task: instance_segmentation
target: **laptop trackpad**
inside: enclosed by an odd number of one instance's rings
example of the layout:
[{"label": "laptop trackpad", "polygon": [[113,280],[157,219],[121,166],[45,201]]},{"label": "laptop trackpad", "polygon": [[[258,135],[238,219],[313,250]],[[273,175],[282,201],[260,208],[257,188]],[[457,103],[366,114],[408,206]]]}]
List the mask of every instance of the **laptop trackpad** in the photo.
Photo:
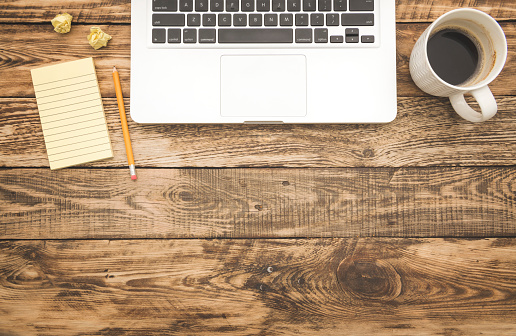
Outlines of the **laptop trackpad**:
[{"label": "laptop trackpad", "polygon": [[221,115],[229,117],[297,117],[306,115],[306,57],[302,55],[222,55],[221,60]]}]

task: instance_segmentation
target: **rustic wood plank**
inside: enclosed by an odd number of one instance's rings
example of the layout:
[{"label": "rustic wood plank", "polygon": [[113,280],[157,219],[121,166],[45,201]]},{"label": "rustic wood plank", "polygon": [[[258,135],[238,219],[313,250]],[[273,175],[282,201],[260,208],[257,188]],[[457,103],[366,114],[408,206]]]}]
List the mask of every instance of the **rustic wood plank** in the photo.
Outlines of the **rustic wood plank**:
[{"label": "rustic wood plank", "polygon": [[130,19],[131,5],[130,0],[48,0],[10,0],[0,3],[0,23],[49,23],[58,13],[67,12],[73,16],[73,23],[87,23],[94,24],[123,23],[130,24]]},{"label": "rustic wood plank", "polygon": [[102,97],[116,97],[112,77],[112,67],[116,66],[122,80],[124,92],[124,96],[129,97],[130,41],[130,26],[110,25],[97,25],[114,37],[108,42],[108,46],[95,51],[88,43],[87,36],[89,32],[90,26],[77,26],[67,34],[60,34],[53,32],[53,27],[44,25],[18,25],[0,24],[0,58],[4,62],[0,62],[0,96],[22,97],[26,96],[35,97],[30,70],[35,68],[88,57],[94,57]]},{"label": "rustic wood plank", "polygon": [[[425,96],[427,95],[414,84],[410,75],[409,67],[410,55],[415,44],[424,31],[428,26],[428,24],[397,24],[397,82],[398,96]],[[495,95],[516,95],[516,87],[514,84],[514,78],[516,78],[516,22],[500,23],[505,33],[508,46],[508,54],[504,69],[500,74],[489,86]],[[513,4],[516,5],[516,0]]]},{"label": "rustic wood plank", "polygon": [[[461,119],[453,110],[446,98],[429,97],[425,98],[398,98],[398,117],[390,124],[350,125],[147,125],[137,124],[129,120],[129,125],[137,167],[379,167],[435,166],[452,165],[468,166],[475,165],[516,165],[516,142],[514,105],[516,107],[516,97],[498,97],[499,113],[486,123],[476,124]],[[0,99],[0,167],[49,167],[35,99]],[[97,167],[125,167],[127,164],[116,99],[103,99],[115,155],[114,159],[101,161],[87,165]]]},{"label": "rustic wood plank", "polygon": [[512,0],[443,0],[436,1],[431,0],[396,0],[396,22],[432,22],[440,16],[451,10],[464,7],[473,8],[483,11],[490,15],[499,21],[516,19],[516,2]]},{"label": "rustic wood plank", "polygon": [[513,335],[516,331],[516,239],[448,240],[434,239],[314,239],[310,240],[207,240],[65,241],[20,241],[0,243],[0,297],[2,301],[0,331],[2,335],[230,335],[344,335],[414,335]]},{"label": "rustic wood plank", "polygon": [[[58,13],[66,11],[74,16],[74,23],[96,23],[100,22],[104,24],[111,23],[130,23],[130,0],[76,0],[72,1],[54,0],[11,0],[0,4],[0,23],[16,23],[23,22],[40,23],[48,22]],[[509,0],[441,0],[437,2],[429,0],[396,0],[396,21],[401,22],[429,22],[434,20],[444,13],[456,8],[465,7],[477,8],[489,14],[498,20],[516,20],[516,2]]]},{"label": "rustic wood plank", "polygon": [[138,182],[130,181],[128,169],[102,169],[49,171],[45,169],[0,169],[0,239],[138,238],[291,237],[499,237],[516,235],[516,168],[436,168],[288,169],[138,169]]},{"label": "rustic wood plank", "polygon": [[[0,65],[0,70],[3,74],[0,78],[0,97],[33,97],[34,93],[30,73],[31,69],[60,62],[74,60],[86,57],[94,57],[102,95],[106,97],[115,97],[111,75],[113,64],[119,69],[125,96],[129,98],[130,48],[130,27],[125,25],[100,25],[104,30],[113,36],[107,47],[95,51],[87,42],[86,38],[90,26],[81,25],[74,28],[70,33],[63,35],[53,32],[52,27],[44,25],[18,25],[2,24],[0,28],[0,57],[3,61]],[[402,97],[417,96],[426,96],[426,94],[418,89],[411,80],[408,67],[410,55],[413,46],[428,24],[399,24],[397,28],[397,67],[398,95]],[[506,22],[501,24],[507,36],[509,47],[508,59],[505,67],[501,74],[490,86],[495,95],[516,95],[516,87],[513,83],[516,76],[515,48],[516,38],[516,22]]]}]

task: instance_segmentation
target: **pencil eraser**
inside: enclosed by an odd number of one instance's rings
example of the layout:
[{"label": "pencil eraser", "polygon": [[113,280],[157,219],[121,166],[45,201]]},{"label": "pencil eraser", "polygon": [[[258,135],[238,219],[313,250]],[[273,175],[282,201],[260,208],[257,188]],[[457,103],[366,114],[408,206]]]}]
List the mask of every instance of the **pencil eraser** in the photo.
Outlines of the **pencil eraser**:
[{"label": "pencil eraser", "polygon": [[135,175],[131,175],[131,179],[134,180],[138,179],[137,178],[137,176]]}]

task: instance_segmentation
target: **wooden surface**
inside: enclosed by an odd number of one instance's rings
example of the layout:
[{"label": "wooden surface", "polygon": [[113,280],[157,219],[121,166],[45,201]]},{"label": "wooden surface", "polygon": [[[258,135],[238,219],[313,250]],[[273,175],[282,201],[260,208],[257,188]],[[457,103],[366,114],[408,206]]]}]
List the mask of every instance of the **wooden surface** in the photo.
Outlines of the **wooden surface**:
[{"label": "wooden surface", "polygon": [[[121,80],[124,84],[124,96],[130,97],[129,75],[130,65],[130,25],[98,25],[104,30],[114,37],[109,43],[109,48],[103,48],[95,51],[89,44],[85,43],[91,25],[79,24],[74,26],[70,33],[62,35],[52,33],[52,26],[43,21],[41,24],[25,25],[8,23],[0,25],[0,42],[3,46],[0,54],[6,61],[2,66],[2,76],[0,80],[0,97],[33,97],[34,93],[30,75],[30,69],[56,63],[87,57],[95,57],[95,63],[102,95],[104,97],[115,97],[114,87],[112,81],[112,69],[114,62],[119,71]],[[427,23],[397,24],[397,88],[399,97],[413,97],[417,96],[428,97],[425,93],[419,90],[411,80],[409,72],[409,63],[410,53],[417,39],[424,31],[428,25]],[[516,88],[512,80],[515,76],[516,71],[514,46],[516,42],[516,21],[500,22],[508,39],[509,46],[507,64],[502,73],[490,86],[495,95],[516,95]]]},{"label": "wooden surface", "polygon": [[[398,116],[392,123],[381,125],[139,125],[129,120],[139,180],[130,182],[110,70],[115,64],[121,73],[127,109],[130,101],[130,0],[14,0],[0,2],[0,336],[50,335],[497,335],[516,335],[516,88],[515,84],[516,2],[509,0],[396,0],[397,32]],[[482,124],[472,124],[455,115],[447,99],[428,96],[413,85],[407,68],[413,44],[430,22],[449,10],[470,6],[485,11],[499,21],[507,36],[509,51],[505,68],[491,86],[500,110],[494,118]],[[95,61],[115,158],[60,171],[49,170],[30,74],[32,68],[92,56]],[[113,37],[108,47],[95,51],[87,44],[86,35],[90,26],[99,25]],[[53,32],[49,20],[64,10],[75,16],[72,31],[64,36]]]},{"label": "wooden surface", "polygon": [[182,335],[366,335],[377,334],[400,335],[478,335],[513,335],[516,282],[516,239],[332,239],[260,240],[163,240],[9,241],[0,244],[0,298],[5,304],[0,326],[1,335]]},{"label": "wooden surface", "polygon": [[46,169],[20,169],[0,170],[0,201],[2,236],[8,239],[129,238],[204,238],[227,237],[238,238],[287,237],[500,237],[516,235],[516,169],[498,168],[447,168],[433,167],[425,169],[416,168],[269,169],[138,169],[138,183],[128,183],[127,169],[71,169],[53,172]]},{"label": "wooden surface", "polygon": [[[389,124],[350,125],[141,125],[128,121],[137,167],[298,167],[336,168],[347,167],[419,167],[442,166],[516,166],[516,96],[497,97],[499,113],[487,123],[475,124],[461,119],[452,109],[448,99],[431,97],[398,97],[398,114],[395,120]],[[0,167],[47,167],[48,163],[35,98],[5,98],[0,105]],[[105,98],[104,103],[115,156],[113,160],[100,161],[86,165],[92,167],[126,167],[127,163],[116,98]],[[129,99],[125,99],[128,108]]]}]

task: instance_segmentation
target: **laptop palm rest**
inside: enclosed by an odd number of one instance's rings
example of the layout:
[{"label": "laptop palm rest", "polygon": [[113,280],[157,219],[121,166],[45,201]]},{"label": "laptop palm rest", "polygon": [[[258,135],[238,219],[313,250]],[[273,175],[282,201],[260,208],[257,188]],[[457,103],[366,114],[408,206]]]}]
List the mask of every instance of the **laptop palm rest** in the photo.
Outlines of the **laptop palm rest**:
[{"label": "laptop palm rest", "polygon": [[248,117],[252,120],[264,118],[287,117],[301,117],[306,115],[307,94],[306,59],[305,55],[222,55],[221,60],[221,116],[234,117]]}]

